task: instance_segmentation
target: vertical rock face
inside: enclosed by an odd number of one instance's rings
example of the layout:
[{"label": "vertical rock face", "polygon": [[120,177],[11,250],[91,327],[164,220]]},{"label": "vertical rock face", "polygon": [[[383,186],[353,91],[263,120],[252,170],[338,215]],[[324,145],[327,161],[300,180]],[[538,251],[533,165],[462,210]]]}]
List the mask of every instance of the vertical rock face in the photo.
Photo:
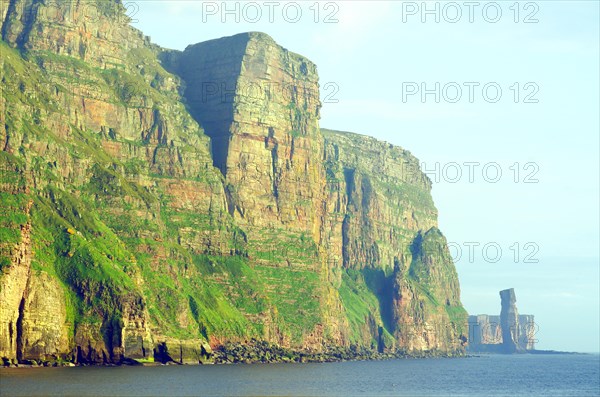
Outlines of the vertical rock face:
[{"label": "vertical rock face", "polygon": [[[315,65],[306,59],[279,46],[267,35],[260,33],[247,33],[187,47],[179,62],[179,71],[186,83],[186,96],[194,114],[212,139],[212,151],[215,164],[226,177],[229,209],[232,216],[249,231],[251,249],[265,252],[264,242],[280,235],[282,227],[298,236],[303,232],[309,238],[319,242],[324,183],[323,156],[323,138],[319,131],[318,121],[320,108],[318,78]],[[250,232],[256,226],[262,230],[258,235]]]},{"label": "vertical rock face", "polygon": [[120,339],[123,345],[123,356],[134,359],[148,359],[153,357],[153,352],[154,346],[151,332],[150,331],[149,316],[142,298],[134,295],[129,297],[130,299],[126,300],[123,309],[123,324],[121,331]]},{"label": "vertical rock face", "polygon": [[[339,310],[339,301],[333,286],[316,281],[327,278],[326,255],[322,251],[321,233],[323,229],[325,182],[323,138],[318,123],[320,107],[317,67],[305,58],[284,49],[263,33],[252,32],[189,46],[178,58],[175,67],[186,83],[185,96],[193,114],[211,138],[214,164],[224,175],[229,213],[246,232],[248,255],[258,265],[276,269],[257,268],[264,276],[268,295],[277,300],[282,282],[292,293],[286,300],[286,309],[277,312],[284,321],[302,325],[292,333],[302,332],[305,338],[304,347],[320,348],[327,336],[337,343],[344,343],[340,330],[345,322],[330,315],[330,311]],[[314,281],[307,282],[304,291],[297,291],[289,276],[300,276],[299,271]],[[278,342],[291,343],[278,329],[266,332]],[[295,308],[302,301],[307,302],[304,293],[313,297],[307,301],[314,308],[299,313]],[[300,322],[292,317],[305,317]]]},{"label": "vertical rock face", "polygon": [[249,39],[248,35],[240,35],[225,39],[213,40],[188,47],[183,54],[174,53],[170,61],[177,71],[185,80],[187,88],[185,94],[191,113],[196,119],[201,121],[207,135],[211,137],[213,160],[214,164],[225,175],[227,171],[229,152],[229,142],[232,133],[231,128],[234,117],[235,98],[239,98],[237,87],[238,80]]},{"label": "vertical rock face", "polygon": [[412,255],[410,267],[406,272],[402,272],[400,266],[396,271],[396,282],[395,287],[398,292],[396,308],[404,306],[403,310],[398,310],[395,314],[399,325],[397,333],[399,338],[416,349],[428,349],[430,345],[439,350],[456,349],[463,346],[466,340],[466,324],[465,313],[460,302],[458,279],[445,238],[437,228],[433,227],[423,234],[419,233],[411,246]]},{"label": "vertical rock face", "polygon": [[[282,262],[293,268],[307,268],[321,273],[321,277],[336,284],[342,283],[341,273],[349,269],[374,275],[373,291],[382,308],[379,331],[369,337],[380,340],[379,332],[388,336],[388,349],[395,345],[391,340],[402,338],[401,344],[417,350],[460,348],[459,335],[463,325],[452,326],[447,313],[456,312],[455,320],[462,316],[458,292],[458,280],[448,253],[436,263],[438,255],[444,252],[445,238],[433,230],[437,224],[437,212],[431,199],[431,181],[419,170],[418,161],[409,152],[365,136],[335,131],[319,131],[318,79],[315,66],[307,60],[280,47],[268,36],[258,33],[249,33],[190,46],[177,60],[175,67],[186,81],[186,97],[194,113],[211,137],[215,164],[225,173],[231,214],[247,230],[250,256],[263,257],[268,254],[265,264],[280,266]],[[439,313],[421,321],[421,308],[428,297],[417,292],[414,284],[433,279],[431,290],[447,292],[429,303]],[[424,253],[419,245],[414,253],[410,248],[417,238],[431,230],[427,236],[439,235],[431,252]],[[274,242],[281,247],[308,242],[303,250],[273,258]],[[418,281],[410,272],[412,262],[424,259],[429,272]],[[336,310],[337,292],[326,284],[326,296],[332,296],[332,301],[322,305],[326,319],[328,310]],[[343,327],[343,321],[326,326],[339,342],[353,338],[338,333]],[[403,302],[395,298],[401,289],[405,290]],[[414,310],[408,314],[407,303],[412,298]],[[439,329],[434,323],[443,323]]]},{"label": "vertical rock face", "polygon": [[502,330],[502,341],[503,350],[507,353],[512,353],[520,350],[519,341],[519,318],[516,306],[516,297],[513,288],[500,291],[501,303],[500,325]]},{"label": "vertical rock face", "polygon": [[[3,241],[2,246],[6,258],[10,258],[10,267],[6,266],[6,261],[3,266],[3,273],[0,279],[0,301],[2,306],[0,312],[0,356],[12,359],[16,358],[22,333],[21,326],[25,300],[25,293],[31,266],[31,224],[27,222],[18,229],[18,243],[11,246]],[[10,208],[3,208],[3,212],[12,210]],[[24,208],[24,213],[28,213],[28,208]],[[8,212],[2,215],[9,217]]]},{"label": "vertical rock face", "polygon": [[407,151],[367,136],[323,129],[326,143],[327,188],[328,192],[326,220],[329,242],[328,251],[337,253],[341,264],[346,268],[383,267],[394,270],[394,263],[402,263],[404,272],[408,267],[406,255],[410,255],[409,247],[419,231],[426,231],[437,225],[437,213],[430,194],[431,182],[419,169],[418,160]]},{"label": "vertical rock face", "polygon": [[[68,355],[70,349],[68,337],[69,326],[66,316],[66,301],[63,289],[57,279],[44,272],[32,270],[32,230],[31,213],[33,202],[29,196],[28,178],[13,165],[4,163],[0,169],[0,176],[2,180],[0,187],[0,196],[3,200],[2,217],[2,239],[0,243],[1,264],[0,291],[0,357],[22,360],[36,360]],[[7,224],[12,226],[14,234],[8,233]]]},{"label": "vertical rock face", "polygon": [[263,33],[248,33],[190,46],[184,52],[166,51],[151,44],[141,33],[129,27],[119,1],[53,3],[35,0],[2,2],[0,76],[3,86],[0,129],[0,158],[2,214],[0,221],[0,356],[25,360],[67,357],[82,363],[118,363],[126,359],[201,362],[221,343],[255,338],[304,350],[322,350],[329,346],[357,345],[385,350],[438,351],[446,353],[461,350],[466,314],[460,303],[458,279],[443,236],[437,228],[437,213],[430,194],[431,182],[419,169],[417,159],[404,149],[358,134],[319,130],[320,105],[317,67],[308,60],[281,47]]},{"label": "vertical rock face", "polygon": [[325,136],[327,193],[324,239],[330,267],[357,271],[366,277],[380,304],[381,310],[379,324],[381,334],[386,337],[378,341],[380,346],[402,346],[410,350],[459,349],[462,343],[460,337],[466,329],[463,310],[460,302],[458,278],[443,235],[437,228],[437,213],[431,197],[431,181],[421,172],[417,159],[406,150],[365,136],[337,131],[323,130]]},{"label": "vertical rock face", "polygon": [[43,272],[32,272],[27,284],[22,310],[22,317],[20,321],[20,347],[17,351],[17,355],[20,359],[31,360],[45,360],[54,356],[59,352],[68,352],[70,348],[68,331],[72,324],[68,324],[65,304],[66,300],[63,288],[56,279]]}]

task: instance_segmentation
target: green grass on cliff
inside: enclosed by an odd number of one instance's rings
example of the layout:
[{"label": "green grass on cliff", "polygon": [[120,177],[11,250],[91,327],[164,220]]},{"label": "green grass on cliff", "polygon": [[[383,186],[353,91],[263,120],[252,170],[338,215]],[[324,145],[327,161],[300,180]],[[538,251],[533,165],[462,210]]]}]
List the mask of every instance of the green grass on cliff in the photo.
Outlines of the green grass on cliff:
[{"label": "green grass on cliff", "polygon": [[219,284],[231,303],[242,312],[250,314],[259,314],[263,312],[268,308],[265,300],[264,289],[256,271],[248,265],[246,258],[237,256],[227,257],[203,255],[194,255],[194,264],[199,272],[205,277],[210,277],[215,280],[215,284]]},{"label": "green grass on cliff", "polygon": [[[367,334],[368,320],[371,317],[376,319],[380,317],[379,312],[379,301],[377,297],[366,285],[362,276],[359,271],[349,269],[342,272],[342,282],[338,290],[341,298],[350,327],[349,332],[350,342],[358,344],[364,343],[364,335]],[[372,341],[376,344],[378,342]]]},{"label": "green grass on cliff", "polygon": [[[369,345],[373,348],[382,347],[393,349],[396,343],[393,334],[395,327],[392,323],[391,312],[392,299],[391,294],[391,276],[386,276],[382,269],[365,269],[359,270],[347,269],[342,271],[342,282],[338,290],[345,310],[346,317],[350,325],[349,332],[350,342],[359,345]],[[379,347],[379,341],[372,337],[372,332],[380,333],[383,345]]]},{"label": "green grass on cliff", "polygon": [[21,240],[21,232],[20,228],[26,224],[28,220],[27,209],[27,204],[29,200],[29,195],[21,193],[16,194],[4,192],[0,192],[0,241],[3,244],[18,244]]},{"label": "green grass on cliff", "polygon": [[454,323],[458,332],[463,335],[468,335],[468,327],[467,323],[468,319],[468,314],[466,310],[461,306],[445,306],[445,309],[451,322]]},{"label": "green grass on cliff", "polygon": [[15,246],[22,241],[22,234],[21,229],[29,220],[27,209],[30,198],[25,189],[27,174],[22,170],[23,166],[21,161],[12,155],[5,152],[0,152],[0,273],[4,267],[10,265]]},{"label": "green grass on cliff", "polygon": [[319,274],[312,271],[302,270],[286,267],[255,266],[254,268],[264,284],[269,301],[274,307],[278,320],[278,325],[281,330],[289,335],[295,341],[301,340],[302,337],[313,331],[314,327],[321,321],[321,311],[319,298],[323,293]]},{"label": "green grass on cliff", "polygon": [[[131,280],[127,275],[127,267],[131,265],[131,255],[113,231],[101,222],[97,220],[97,216],[91,208],[85,206],[71,194],[55,189],[51,189],[36,197],[32,211],[37,240],[41,239],[48,247],[52,247],[56,260],[55,265],[57,272],[63,280],[74,286],[84,280],[100,283],[110,279],[113,284],[127,288],[132,286]],[[51,258],[49,252],[43,253],[47,259]]]},{"label": "green grass on cliff", "polygon": [[442,233],[435,227],[423,234],[419,234],[411,246],[412,260],[407,277],[407,282],[411,283],[419,293],[421,300],[429,312],[442,311],[446,313],[450,322],[452,322],[459,333],[466,334],[467,312],[455,298],[448,295],[448,291],[458,285],[458,277],[448,250],[446,240]]},{"label": "green grass on cliff", "polygon": [[268,264],[276,267],[285,264],[290,264],[295,267],[300,267],[305,270],[310,269],[314,269],[315,263],[318,262],[318,248],[310,236],[304,233],[300,233],[282,228],[258,228],[249,231],[252,238],[249,243],[248,251],[251,259],[257,260],[262,264]]},{"label": "green grass on cliff", "polygon": [[[260,288],[261,284],[243,258],[211,258],[195,256],[177,243],[181,226],[194,226],[200,234],[208,229],[236,236],[235,229],[223,216],[194,216],[194,212],[162,212],[164,195],[159,189],[150,190],[128,180],[127,176],[151,175],[148,163],[133,160],[122,162],[108,154],[101,145],[102,133],[70,127],[70,136],[43,127],[44,111],[60,113],[70,106],[57,107],[56,99],[69,101],[71,97],[64,95],[75,89],[105,95],[107,101],[120,106],[151,106],[154,101],[173,108],[171,116],[180,118],[184,130],[176,134],[190,133],[194,142],[204,143],[197,125],[186,115],[184,106],[177,102],[179,93],[159,92],[170,77],[156,61],[144,61],[152,54],[136,52],[129,61],[134,65],[143,64],[143,69],[131,74],[121,70],[100,70],[74,58],[45,52],[20,53],[0,42],[2,53],[2,76],[12,76],[2,83],[3,96],[11,106],[7,110],[6,124],[13,142],[47,147],[45,157],[26,146],[17,147],[21,159],[11,158],[21,163],[26,156],[28,168],[39,182],[32,211],[32,267],[58,278],[65,287],[69,322],[74,325],[81,323],[113,322],[120,314],[122,301],[142,293],[137,282],[141,279],[145,300],[153,322],[166,334],[184,338],[215,335],[222,338],[229,336],[250,337],[263,335],[261,327],[250,322],[245,316],[259,315],[268,307]],[[16,195],[1,194],[2,211],[6,211],[0,225],[2,243],[16,243],[20,237],[19,227],[28,220],[19,209],[28,197]],[[192,176],[194,181],[208,184],[221,182],[217,173],[208,169]],[[181,147],[184,156],[206,155],[200,147]],[[159,220],[141,214],[165,215]],[[178,125],[172,119],[167,121],[174,130]],[[244,251],[230,240],[234,250]],[[8,255],[1,263],[10,264]],[[149,146],[141,141],[136,147]]]},{"label": "green grass on cliff", "polygon": [[[218,339],[228,337],[234,338],[257,337],[263,333],[260,325],[249,322],[245,314],[261,314],[266,306],[256,275],[241,257],[221,257],[198,255],[191,257],[192,266],[183,261],[168,260],[160,265],[168,269],[157,269],[149,259],[138,256],[139,261],[145,281],[145,295],[148,300],[149,311],[152,316],[169,336],[185,338],[202,336],[206,338],[214,337]],[[192,275],[187,277],[173,277],[176,273]]]},{"label": "green grass on cliff", "polygon": [[[67,315],[68,333],[70,338],[74,337],[74,328],[77,324],[102,322],[102,315],[113,316],[119,312],[118,298],[131,292],[132,282],[123,268],[125,252],[118,240],[107,228],[93,219],[82,219],[91,216],[79,205],[74,203],[72,199],[64,199],[68,194],[53,189],[52,193],[47,192],[36,195],[31,209],[32,267],[33,271],[43,271],[58,279],[65,293],[65,306]],[[95,232],[105,234],[96,238]],[[65,214],[78,214],[73,216]]]}]

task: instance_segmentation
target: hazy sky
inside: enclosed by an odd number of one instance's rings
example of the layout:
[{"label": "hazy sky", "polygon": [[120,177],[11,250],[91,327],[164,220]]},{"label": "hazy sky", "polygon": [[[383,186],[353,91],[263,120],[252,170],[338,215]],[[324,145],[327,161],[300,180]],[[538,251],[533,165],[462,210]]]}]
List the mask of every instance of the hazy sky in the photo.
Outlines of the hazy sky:
[{"label": "hazy sky", "polygon": [[160,45],[181,50],[190,44],[247,31],[265,31],[283,46],[312,60],[319,66],[323,103],[321,127],[365,133],[408,149],[422,161],[434,183],[433,194],[440,216],[440,227],[450,243],[460,277],[463,303],[470,314],[500,312],[499,289],[515,287],[519,312],[536,315],[538,348],[598,352],[600,331],[599,276],[599,9],[597,1],[477,2],[427,2],[425,10],[421,2],[379,1],[217,2],[172,0],[127,2],[134,25]]}]

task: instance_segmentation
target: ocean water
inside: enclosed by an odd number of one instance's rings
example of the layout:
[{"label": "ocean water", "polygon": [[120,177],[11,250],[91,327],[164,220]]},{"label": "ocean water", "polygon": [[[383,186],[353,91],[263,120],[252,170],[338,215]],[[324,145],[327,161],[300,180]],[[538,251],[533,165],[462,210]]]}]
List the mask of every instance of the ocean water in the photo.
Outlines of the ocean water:
[{"label": "ocean water", "polygon": [[273,364],[186,366],[39,368],[0,369],[0,395],[5,396],[45,396],[49,395],[74,396],[146,396],[150,395],[205,396],[562,396],[600,396],[600,355],[485,355],[476,357],[449,359],[405,359],[385,361],[327,363],[319,364]]}]

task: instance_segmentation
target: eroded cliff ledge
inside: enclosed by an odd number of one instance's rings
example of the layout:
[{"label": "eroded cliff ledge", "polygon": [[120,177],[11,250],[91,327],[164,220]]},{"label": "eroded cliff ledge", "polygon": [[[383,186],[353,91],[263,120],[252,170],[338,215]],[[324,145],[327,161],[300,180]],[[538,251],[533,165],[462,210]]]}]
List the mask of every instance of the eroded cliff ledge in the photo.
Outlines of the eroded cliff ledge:
[{"label": "eroded cliff ledge", "polygon": [[458,279],[442,233],[437,228],[437,213],[430,195],[431,183],[419,169],[417,160],[407,151],[363,135],[319,129],[318,71],[312,62],[279,46],[265,33],[247,33],[191,46],[183,52],[162,50],[128,25],[120,2],[97,2],[104,16],[95,22],[84,16],[83,3],[70,2],[59,16],[43,1],[12,0],[3,10],[0,66],[3,89],[0,134],[1,193],[0,356],[9,359],[29,360],[60,359],[93,363],[158,360],[196,363],[208,360],[212,350],[228,342],[241,343],[253,339],[303,351],[321,352],[329,347],[449,353],[463,351],[467,315],[461,305]]}]

